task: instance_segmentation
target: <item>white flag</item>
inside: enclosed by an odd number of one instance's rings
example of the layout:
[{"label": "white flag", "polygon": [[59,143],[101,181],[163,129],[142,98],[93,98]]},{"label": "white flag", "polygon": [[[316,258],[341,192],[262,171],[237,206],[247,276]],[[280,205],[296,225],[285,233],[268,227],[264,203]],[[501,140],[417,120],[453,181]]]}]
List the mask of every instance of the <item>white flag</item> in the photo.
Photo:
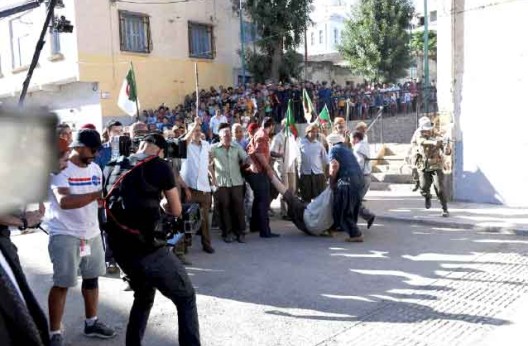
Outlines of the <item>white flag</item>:
[{"label": "white flag", "polygon": [[294,136],[292,134],[288,134],[286,140],[285,149],[284,168],[286,172],[289,172],[294,165],[296,160],[299,155],[299,148],[296,141]]},{"label": "white flag", "polygon": [[120,92],[118,100],[118,106],[126,113],[131,116],[135,116],[139,108],[140,108],[139,101],[137,94],[137,90],[135,76],[132,67],[128,72],[123,82]]}]

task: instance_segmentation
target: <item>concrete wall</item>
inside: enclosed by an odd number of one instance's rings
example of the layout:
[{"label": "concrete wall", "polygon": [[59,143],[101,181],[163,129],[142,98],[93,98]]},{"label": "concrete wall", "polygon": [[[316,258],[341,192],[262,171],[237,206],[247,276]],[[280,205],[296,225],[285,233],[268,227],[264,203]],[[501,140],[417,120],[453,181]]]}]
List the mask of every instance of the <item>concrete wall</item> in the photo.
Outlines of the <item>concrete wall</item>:
[{"label": "concrete wall", "polygon": [[335,65],[331,62],[312,62],[308,61],[308,64],[306,70],[306,79],[313,82],[320,81],[329,81],[329,82],[333,80],[340,85],[344,86],[347,81],[351,81],[355,83],[363,83],[363,78],[358,77],[352,73],[350,69],[337,65]]},{"label": "concrete wall", "polygon": [[528,42],[524,37],[528,29],[526,18],[528,11],[528,1],[457,0],[443,2],[438,24],[439,50],[438,82],[440,111],[447,122],[452,117],[455,126],[454,199],[528,207],[528,163],[524,158],[528,149],[528,137],[526,133],[528,118],[524,102],[528,80]]},{"label": "concrete wall", "polygon": [[[117,99],[121,85],[131,62],[135,67],[139,98],[143,109],[157,107],[164,101],[167,105],[173,106],[182,101],[183,97],[194,90],[194,62],[198,63],[201,87],[207,88],[213,85],[233,85],[233,69],[239,66],[240,59],[237,54],[239,47],[239,25],[238,19],[231,10],[231,3],[227,1],[206,0],[199,3],[193,2],[161,5],[118,3],[112,3],[107,0],[77,0],[77,20],[79,24],[79,57],[80,77],[82,81],[98,81],[104,97],[101,101],[104,116],[117,116],[123,113],[117,106]],[[149,54],[122,52],[120,48],[119,33],[119,9],[149,15],[153,49]],[[213,60],[189,58],[188,40],[188,20],[213,25],[216,54]]]}]

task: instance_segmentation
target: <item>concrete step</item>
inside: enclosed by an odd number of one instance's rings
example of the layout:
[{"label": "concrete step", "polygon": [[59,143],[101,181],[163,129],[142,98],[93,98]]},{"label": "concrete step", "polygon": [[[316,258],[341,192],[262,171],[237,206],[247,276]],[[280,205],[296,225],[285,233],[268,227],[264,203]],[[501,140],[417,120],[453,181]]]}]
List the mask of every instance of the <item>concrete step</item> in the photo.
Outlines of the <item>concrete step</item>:
[{"label": "concrete step", "polygon": [[393,184],[385,182],[372,182],[370,186],[370,190],[373,191],[393,191],[398,192],[396,191],[407,192],[412,192],[413,187],[414,189],[414,184]]},{"label": "concrete step", "polygon": [[374,173],[372,174],[373,178],[372,181],[381,182],[395,184],[411,184],[413,183],[413,179],[411,174],[398,174],[378,173]]}]

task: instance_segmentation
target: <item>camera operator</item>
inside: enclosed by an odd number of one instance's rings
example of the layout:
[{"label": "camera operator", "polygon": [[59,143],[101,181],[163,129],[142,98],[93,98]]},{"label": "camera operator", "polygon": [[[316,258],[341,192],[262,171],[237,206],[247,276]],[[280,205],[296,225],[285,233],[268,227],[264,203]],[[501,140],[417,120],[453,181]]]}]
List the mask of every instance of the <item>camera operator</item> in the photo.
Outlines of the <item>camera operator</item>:
[{"label": "camera operator", "polygon": [[[169,164],[162,159],[167,149],[167,141],[160,134],[150,134],[144,138],[136,154],[130,156],[120,165],[119,160],[108,165],[104,173],[106,183],[105,190],[107,192],[106,205],[108,223],[106,229],[109,235],[109,241],[118,264],[128,277],[131,287],[134,291],[134,300],[130,313],[126,336],[126,345],[140,345],[143,337],[154,300],[156,289],[173,301],[178,311],[179,341],[180,345],[200,345],[199,328],[195,292],[185,269],[180,261],[167,247],[164,240],[158,238],[162,217],[160,205],[166,213],[175,216],[180,216],[182,208],[176,186],[174,174]],[[122,169],[127,159],[130,166]],[[163,193],[164,199],[160,201]]]}]

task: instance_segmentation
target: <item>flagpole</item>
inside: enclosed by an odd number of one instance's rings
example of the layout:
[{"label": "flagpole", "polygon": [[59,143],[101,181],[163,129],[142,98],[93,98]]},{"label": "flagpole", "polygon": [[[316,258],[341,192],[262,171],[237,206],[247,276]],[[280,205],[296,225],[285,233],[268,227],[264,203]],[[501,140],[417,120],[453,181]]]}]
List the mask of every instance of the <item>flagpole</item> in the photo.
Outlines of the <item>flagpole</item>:
[{"label": "flagpole", "polygon": [[196,61],[195,64],[195,79],[196,97],[196,115],[197,117],[199,115],[198,110],[199,112],[200,101],[199,103],[200,98],[199,93],[199,79],[198,66]]},{"label": "flagpole", "polygon": [[134,68],[132,61],[130,63],[134,78],[134,86],[136,94],[135,100],[136,108],[136,121],[139,121],[139,114],[138,91],[137,85],[136,76]]}]

